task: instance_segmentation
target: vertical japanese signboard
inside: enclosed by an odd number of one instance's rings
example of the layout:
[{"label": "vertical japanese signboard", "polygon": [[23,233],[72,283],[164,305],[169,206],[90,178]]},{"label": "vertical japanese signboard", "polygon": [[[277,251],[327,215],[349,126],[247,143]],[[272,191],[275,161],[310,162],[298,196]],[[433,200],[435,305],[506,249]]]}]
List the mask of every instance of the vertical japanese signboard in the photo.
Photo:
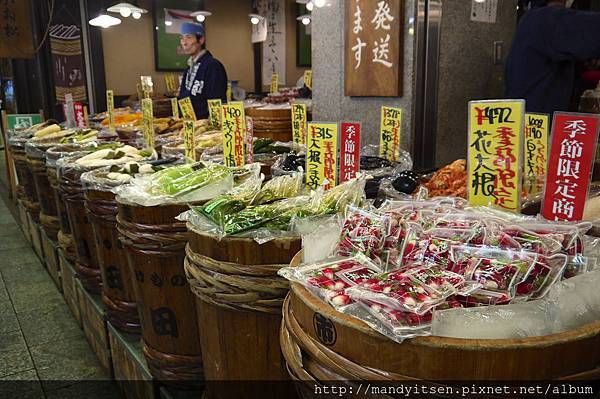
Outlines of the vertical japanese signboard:
[{"label": "vertical japanese signboard", "polygon": [[312,70],[305,70],[303,75],[304,81],[305,86],[309,89],[312,90]]},{"label": "vertical japanese signboard", "polygon": [[292,103],[291,107],[292,115],[292,137],[294,142],[300,144],[306,144],[307,118],[307,109],[306,104]]},{"label": "vertical japanese signboard", "polygon": [[562,113],[554,113],[552,129],[550,152],[544,197],[542,205],[542,216],[549,220],[577,221],[582,219],[584,208],[592,173],[600,123],[600,114],[584,114]]},{"label": "vertical japanese signboard", "polygon": [[246,122],[243,102],[232,102],[222,105],[222,116],[223,148],[224,163],[226,166],[235,167],[243,166],[245,163],[245,156],[244,152],[246,131]]},{"label": "vertical japanese signboard", "polygon": [[345,96],[401,96],[403,68],[401,57],[403,53],[404,0],[345,0],[345,21],[347,27],[345,37]]},{"label": "vertical japanese signboard", "polygon": [[107,110],[109,123],[109,130],[114,132],[114,95],[112,90],[107,90],[106,93]]},{"label": "vertical japanese signboard", "polygon": [[270,89],[270,93],[273,94],[278,93],[279,89],[279,78],[277,73],[273,73],[271,77]]},{"label": "vertical japanese signboard", "polygon": [[357,122],[341,122],[341,129],[340,154],[340,171],[339,184],[355,178],[360,168],[360,143],[361,125]]},{"label": "vertical japanese signboard", "polygon": [[77,128],[83,129],[87,126],[86,121],[86,117],[83,104],[80,102],[74,102],[73,104],[75,123]]},{"label": "vertical japanese signboard", "polygon": [[253,118],[246,116],[246,134],[245,138],[246,154],[247,162],[250,164],[254,162],[253,141]]},{"label": "vertical japanese signboard", "polygon": [[146,146],[144,147],[147,149],[154,149],[154,138],[153,115],[153,108],[152,99],[148,98],[144,98],[141,102],[142,112],[143,132]]},{"label": "vertical japanese signboard", "polygon": [[222,103],[221,99],[209,99],[207,101],[209,112],[209,121],[212,128],[217,130],[221,129],[221,121]]},{"label": "vertical japanese signboard", "polygon": [[194,127],[194,121],[188,118],[183,120],[184,151],[184,155],[187,162],[195,162],[196,160],[195,142]]},{"label": "vertical japanese signboard", "polygon": [[32,36],[31,21],[29,11],[30,2],[21,0],[4,0],[0,2],[0,58],[31,58],[34,54],[34,50]]},{"label": "vertical japanese signboard", "polygon": [[195,112],[190,99],[191,98],[187,97],[179,100],[179,105],[181,109],[181,113],[183,118],[186,118],[191,119],[195,122],[196,118]]},{"label": "vertical japanese signboard", "polygon": [[538,193],[541,189],[540,184],[547,172],[548,150],[549,115],[545,114],[541,114],[525,113],[525,120],[524,171],[525,176],[524,185],[524,191],[529,194]]},{"label": "vertical japanese signboard", "polygon": [[315,189],[322,185],[326,189],[336,186],[337,166],[337,153],[338,123],[328,123],[310,122],[308,126],[306,168],[306,184],[311,189]]},{"label": "vertical japanese signboard", "polygon": [[401,119],[402,115],[402,111],[400,108],[396,108],[383,106],[381,109],[380,132],[380,157],[387,159],[390,161],[395,162],[399,159],[400,153]]},{"label": "vertical japanese signboard", "polygon": [[520,211],[521,197],[524,121],[525,100],[490,100],[488,101],[469,101],[468,158],[468,165],[467,190],[469,202],[475,206],[482,206],[493,205],[505,210],[516,212]]},{"label": "vertical japanese signboard", "polygon": [[63,110],[65,117],[65,123],[68,128],[75,128],[76,124],[74,112],[74,103],[72,93],[68,93],[64,95],[65,101],[63,105]]}]

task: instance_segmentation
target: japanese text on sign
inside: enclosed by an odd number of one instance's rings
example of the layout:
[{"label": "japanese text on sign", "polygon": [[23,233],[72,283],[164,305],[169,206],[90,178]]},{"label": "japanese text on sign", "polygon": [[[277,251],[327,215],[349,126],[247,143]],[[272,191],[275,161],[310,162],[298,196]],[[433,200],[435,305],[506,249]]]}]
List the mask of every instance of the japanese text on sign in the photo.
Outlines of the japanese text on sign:
[{"label": "japanese text on sign", "polygon": [[520,211],[522,169],[521,168],[523,154],[524,104],[524,100],[469,101],[468,172],[468,197],[471,204],[484,206],[492,204],[506,210],[515,211]]},{"label": "japanese text on sign", "polygon": [[109,129],[110,131],[114,131],[114,95],[112,90],[107,90],[106,93],[107,109],[109,124]]},{"label": "japanese text on sign", "polygon": [[402,110],[399,108],[386,107],[384,105],[381,109],[380,140],[380,157],[387,159],[390,161],[395,162],[399,159],[400,153],[401,122]]},{"label": "japanese text on sign", "polygon": [[171,102],[172,114],[174,119],[179,119],[179,110],[177,98],[171,98]]},{"label": "japanese text on sign", "polygon": [[548,155],[548,144],[549,116],[544,114],[534,114],[526,113],[525,118],[525,143],[524,148],[525,152],[524,157],[525,190],[529,193],[536,193],[542,188],[537,186],[537,181],[546,175]]},{"label": "japanese text on sign", "polygon": [[292,133],[293,141],[299,144],[306,144],[307,114],[307,109],[306,104],[293,103],[291,106],[292,108]]},{"label": "japanese text on sign", "polygon": [[153,106],[151,98],[144,98],[141,102],[142,111],[143,129],[144,137],[147,150],[148,149],[154,149],[154,138],[153,115]]},{"label": "japanese text on sign", "polygon": [[183,121],[184,151],[185,149],[184,155],[187,162],[195,162],[196,160],[195,142],[194,127],[194,122],[190,119],[185,118]]},{"label": "japanese text on sign", "polygon": [[195,112],[192,105],[191,101],[192,100],[188,97],[179,100],[179,105],[181,109],[181,113],[183,118],[193,119],[195,122],[196,118]]},{"label": "japanese text on sign", "polygon": [[244,149],[245,145],[246,128],[245,123],[245,114],[243,102],[232,102],[227,104],[222,105],[222,118],[223,144],[224,165],[234,167],[244,166],[245,162],[245,153]]},{"label": "japanese text on sign", "polygon": [[279,86],[279,78],[277,73],[273,73],[275,74],[272,74],[270,86],[270,93],[273,94],[278,93],[279,89],[278,84]]},{"label": "japanese text on sign", "polygon": [[304,75],[304,83],[307,88],[311,90],[312,90],[312,70],[305,70]]},{"label": "japanese text on sign", "polygon": [[253,136],[254,132],[253,127],[253,118],[246,116],[246,131],[245,142],[247,158],[247,162],[250,164],[254,162],[253,141]]},{"label": "japanese text on sign", "polygon": [[212,128],[219,130],[221,129],[221,114],[222,110],[221,109],[222,103],[221,99],[210,99],[207,100],[209,112],[209,121]]},{"label": "japanese text on sign", "polygon": [[337,167],[337,148],[338,126],[336,123],[308,123],[306,167],[306,184],[311,189],[315,189],[322,185],[326,190],[336,185]]},{"label": "japanese text on sign", "polygon": [[74,102],[73,105],[76,127],[82,129],[86,127],[87,127],[83,104],[79,102]]},{"label": "japanese text on sign", "polygon": [[355,178],[360,168],[360,155],[359,151],[360,147],[360,141],[361,127],[360,123],[346,122],[342,122],[341,125],[340,160],[340,176],[339,180],[340,184],[349,180]]},{"label": "japanese text on sign", "polygon": [[555,113],[553,121],[550,152],[544,197],[542,208],[542,215],[549,220],[556,220],[577,221],[582,219],[592,171],[600,126],[600,115],[588,114]]},{"label": "japanese text on sign", "polygon": [[168,93],[175,93],[179,91],[179,78],[178,74],[174,73],[169,73],[165,74],[165,79],[166,89]]}]

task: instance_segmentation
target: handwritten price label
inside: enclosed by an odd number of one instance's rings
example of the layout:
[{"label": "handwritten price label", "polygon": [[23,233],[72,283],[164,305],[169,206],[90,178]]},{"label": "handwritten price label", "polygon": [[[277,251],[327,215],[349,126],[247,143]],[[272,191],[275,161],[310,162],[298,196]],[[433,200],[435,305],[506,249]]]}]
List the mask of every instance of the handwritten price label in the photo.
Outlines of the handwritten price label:
[{"label": "handwritten price label", "polygon": [[222,105],[222,121],[223,143],[223,147],[224,165],[232,167],[239,167],[245,165],[245,153],[244,149],[245,145],[246,127],[246,120],[243,102],[232,102],[227,104]]}]

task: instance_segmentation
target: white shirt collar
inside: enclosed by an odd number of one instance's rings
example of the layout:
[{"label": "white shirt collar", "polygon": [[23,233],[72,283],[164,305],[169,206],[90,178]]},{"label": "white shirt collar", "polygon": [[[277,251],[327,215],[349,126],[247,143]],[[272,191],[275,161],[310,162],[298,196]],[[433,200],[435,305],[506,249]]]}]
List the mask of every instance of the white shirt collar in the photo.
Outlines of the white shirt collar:
[{"label": "white shirt collar", "polygon": [[193,64],[197,63],[200,58],[205,54],[206,54],[207,50],[206,49],[202,49],[195,57],[190,56],[187,63],[188,63],[188,66],[192,66]]}]

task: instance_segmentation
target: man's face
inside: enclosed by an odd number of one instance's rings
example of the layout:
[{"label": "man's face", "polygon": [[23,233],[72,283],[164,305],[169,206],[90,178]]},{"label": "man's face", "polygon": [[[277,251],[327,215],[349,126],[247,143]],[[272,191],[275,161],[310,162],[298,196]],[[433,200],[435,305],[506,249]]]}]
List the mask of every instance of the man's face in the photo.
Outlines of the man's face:
[{"label": "man's face", "polygon": [[195,35],[189,34],[185,34],[180,36],[180,43],[183,50],[185,54],[189,55],[193,55],[199,52],[204,41],[204,37],[202,37],[198,40]]}]

